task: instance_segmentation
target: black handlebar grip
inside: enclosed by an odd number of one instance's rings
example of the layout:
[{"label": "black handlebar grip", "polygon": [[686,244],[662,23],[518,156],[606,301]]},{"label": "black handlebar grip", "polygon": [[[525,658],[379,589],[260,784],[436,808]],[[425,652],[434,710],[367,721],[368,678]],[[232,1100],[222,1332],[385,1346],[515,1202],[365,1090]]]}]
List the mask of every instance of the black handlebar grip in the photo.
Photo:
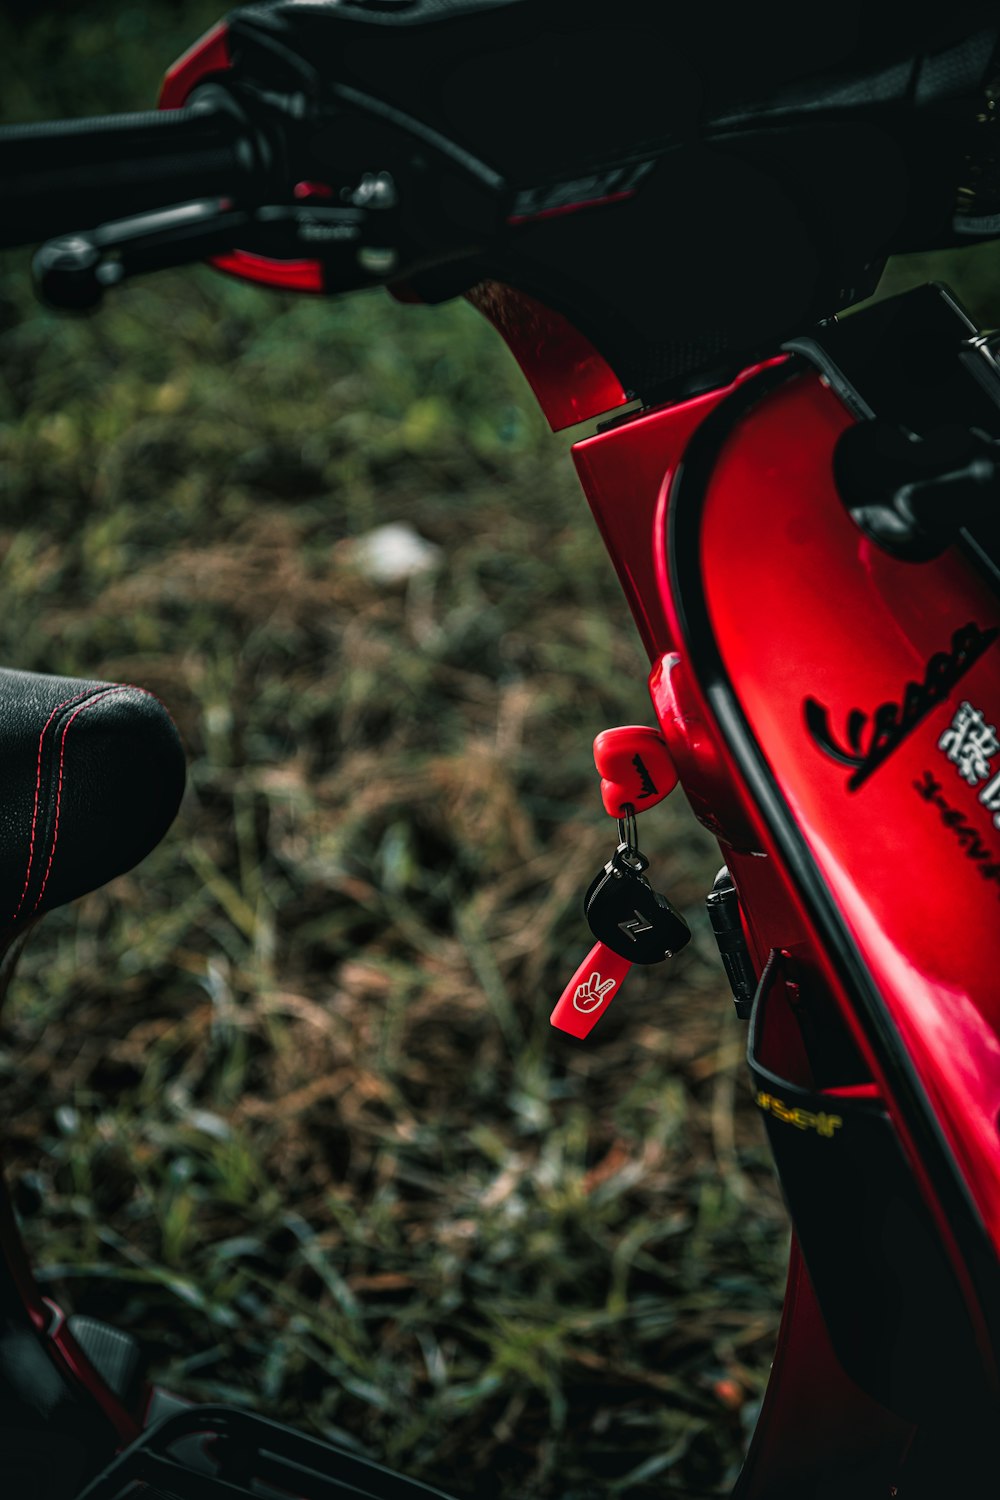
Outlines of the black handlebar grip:
[{"label": "black handlebar grip", "polygon": [[220,196],[237,197],[262,166],[260,145],[235,109],[214,101],[187,108],[0,128],[0,247],[31,243],[59,233],[92,228],[101,223],[192,199]]}]

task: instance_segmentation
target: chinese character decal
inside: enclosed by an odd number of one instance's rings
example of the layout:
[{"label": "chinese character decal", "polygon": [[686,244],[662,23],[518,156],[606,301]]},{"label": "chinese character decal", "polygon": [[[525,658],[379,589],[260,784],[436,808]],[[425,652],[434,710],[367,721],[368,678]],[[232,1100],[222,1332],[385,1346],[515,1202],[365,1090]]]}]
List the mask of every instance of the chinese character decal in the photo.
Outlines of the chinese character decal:
[{"label": "chinese character decal", "polygon": [[983,787],[979,795],[979,799],[993,816],[994,825],[1000,828],[1000,772],[998,772],[987,785]]},{"label": "chinese character decal", "polygon": [[938,746],[968,785],[976,787],[985,782],[979,793],[979,800],[993,816],[994,825],[1000,829],[1000,769],[993,773],[992,757],[1000,755],[1000,744],[995,725],[986,722],[984,713],[967,701],[962,701],[950,725],[940,737]]}]

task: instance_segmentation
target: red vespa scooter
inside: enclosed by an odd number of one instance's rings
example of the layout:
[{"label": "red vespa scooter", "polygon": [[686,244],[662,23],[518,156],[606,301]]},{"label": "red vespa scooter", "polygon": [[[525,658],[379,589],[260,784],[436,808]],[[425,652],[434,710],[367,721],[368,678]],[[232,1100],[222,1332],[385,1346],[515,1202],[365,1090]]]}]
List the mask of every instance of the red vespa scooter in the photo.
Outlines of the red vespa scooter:
[{"label": "red vespa scooter", "polygon": [[[834,315],[871,291],[887,252],[1000,234],[990,123],[999,21],[973,6],[900,41],[891,15],[844,17],[817,39],[776,14],[766,40],[744,28],[719,45],[706,19],[679,20],[668,66],[648,53],[653,11],[641,6],[621,25],[587,4],[570,19],[554,4],[287,1],[237,11],[167,74],[162,115],[0,132],[7,244],[52,236],[35,259],[42,293],[59,306],[91,307],[124,276],[204,257],[257,284],[328,293],[382,281],[404,300],[469,295],[508,339],[554,427],[604,417],[573,455],[649,655],[657,730],[634,739],[635,783],[606,777],[606,808],[622,820],[618,851],[586,898],[596,945],[557,1008],[555,1021],[582,1036],[612,1003],[634,957],[664,958],[684,940],[646,879],[632,819],[677,778],[726,861],[708,901],[739,1014],[748,1019],[748,1065],[796,1232],[773,1378],[736,1493],[740,1500],[952,1495],[995,1484],[1000,1216],[1000,935],[1000,363],[948,291],[932,286],[836,321]],[[47,1492],[54,1496],[410,1494],[409,1481],[344,1467],[345,1456],[245,1415],[194,1407],[156,1427],[33,1292],[8,1219],[7,1339],[0,1339],[0,1401],[64,1457]],[[45,678],[18,700],[39,746],[33,829],[57,818],[68,730],[53,750]],[[71,880],[33,894],[32,915],[90,888],[84,860]],[[722,280],[716,246],[736,232],[745,261]]]}]

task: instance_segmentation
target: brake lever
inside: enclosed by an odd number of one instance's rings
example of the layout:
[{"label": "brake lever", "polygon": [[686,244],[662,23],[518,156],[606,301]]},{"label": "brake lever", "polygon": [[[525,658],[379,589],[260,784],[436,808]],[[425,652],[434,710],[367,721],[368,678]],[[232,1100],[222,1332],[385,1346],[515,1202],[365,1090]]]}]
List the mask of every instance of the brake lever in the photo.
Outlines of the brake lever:
[{"label": "brake lever", "polygon": [[310,203],[236,208],[226,199],[199,200],[106,223],[93,229],[59,236],[44,243],[33,257],[32,270],[37,292],[52,308],[83,311],[98,307],[106,291],[135,275],[205,260],[231,251],[237,246],[252,253],[286,259],[319,253],[332,271],[339,252],[346,252],[344,270],[356,280],[359,266],[365,270],[362,241],[367,215],[365,208]]},{"label": "brake lever", "polygon": [[33,257],[32,272],[37,291],[48,304],[59,309],[88,310],[99,305],[106,290],[139,273],[192,262],[230,249],[252,224],[252,214],[246,210],[233,210],[225,199],[200,200],[103,224],[93,229],[58,236],[44,243]]}]

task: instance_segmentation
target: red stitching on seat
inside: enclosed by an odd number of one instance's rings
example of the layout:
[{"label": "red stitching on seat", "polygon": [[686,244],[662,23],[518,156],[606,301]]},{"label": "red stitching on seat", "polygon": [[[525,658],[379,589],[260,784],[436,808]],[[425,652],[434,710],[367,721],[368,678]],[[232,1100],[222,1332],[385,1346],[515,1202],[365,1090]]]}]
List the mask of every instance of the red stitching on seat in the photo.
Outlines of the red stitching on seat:
[{"label": "red stitching on seat", "polygon": [[92,687],[75,694],[55,706],[44,726],[39,737],[36,784],[30,835],[29,854],[25,882],[18,905],[10,921],[15,921],[20,914],[29,886],[34,855],[35,838],[40,796],[42,761],[45,735],[50,725],[60,710],[93,691]]},{"label": "red stitching on seat", "polygon": [[71,715],[63,730],[61,739],[54,828],[48,861],[39,892],[31,914],[37,912],[42,900],[52,866],[59,832],[61,801],[64,773],[65,746],[69,730],[75,720],[85,711],[113,694],[133,690],[127,685],[115,685],[85,702]]}]

